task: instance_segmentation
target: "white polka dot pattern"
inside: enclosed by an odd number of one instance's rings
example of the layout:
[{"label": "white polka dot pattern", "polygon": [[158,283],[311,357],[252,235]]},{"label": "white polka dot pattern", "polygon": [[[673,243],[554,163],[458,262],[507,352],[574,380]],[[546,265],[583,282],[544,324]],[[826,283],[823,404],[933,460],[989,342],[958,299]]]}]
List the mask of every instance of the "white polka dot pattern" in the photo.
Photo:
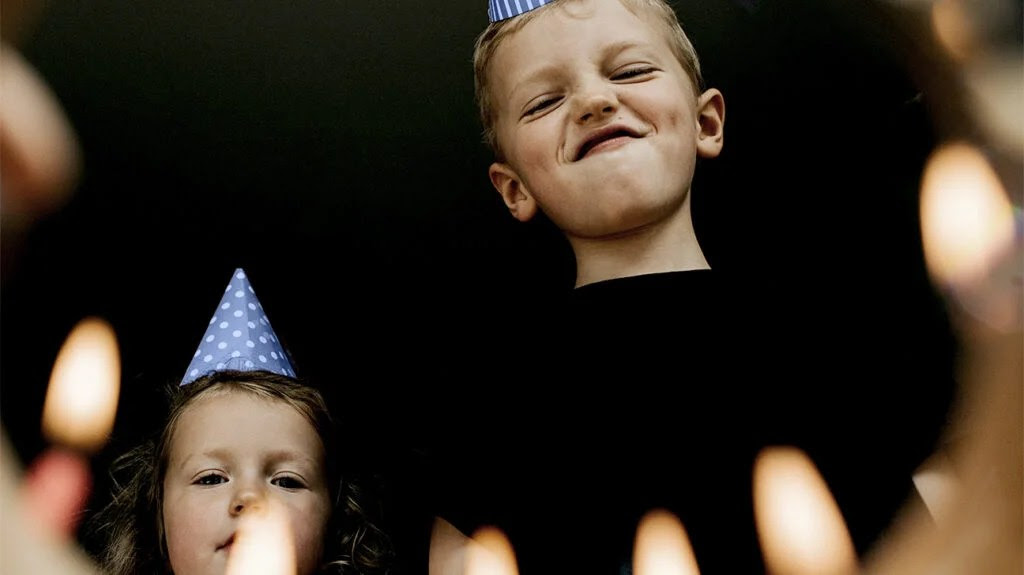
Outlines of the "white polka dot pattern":
[{"label": "white polka dot pattern", "polygon": [[212,371],[225,369],[242,370],[260,369],[291,377],[295,374],[246,275],[242,269],[236,269],[217,308],[218,313],[224,310],[234,310],[224,315],[215,315],[210,321],[208,327],[180,385],[186,385]]}]

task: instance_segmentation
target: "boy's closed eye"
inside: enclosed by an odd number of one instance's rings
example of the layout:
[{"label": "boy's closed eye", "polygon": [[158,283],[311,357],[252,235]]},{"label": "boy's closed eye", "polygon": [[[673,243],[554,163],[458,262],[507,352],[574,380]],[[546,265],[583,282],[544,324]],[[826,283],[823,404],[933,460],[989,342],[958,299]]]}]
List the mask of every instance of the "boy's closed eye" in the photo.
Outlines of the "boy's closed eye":
[{"label": "boy's closed eye", "polygon": [[643,79],[659,70],[657,68],[649,66],[634,66],[616,71],[610,78],[615,81]]},{"label": "boy's closed eye", "polygon": [[551,107],[558,103],[563,98],[560,96],[550,96],[541,98],[538,102],[530,106],[523,115],[523,118],[530,117]]}]

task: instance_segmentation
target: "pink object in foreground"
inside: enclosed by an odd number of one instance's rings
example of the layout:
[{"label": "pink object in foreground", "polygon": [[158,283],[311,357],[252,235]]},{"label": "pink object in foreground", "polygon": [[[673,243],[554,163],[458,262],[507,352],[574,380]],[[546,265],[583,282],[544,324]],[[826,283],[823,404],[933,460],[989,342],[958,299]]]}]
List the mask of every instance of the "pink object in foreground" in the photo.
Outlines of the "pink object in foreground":
[{"label": "pink object in foreground", "polygon": [[27,469],[23,486],[23,503],[26,515],[37,522],[41,527],[59,535],[68,537],[73,536],[91,488],[91,475],[87,460],[78,453],[52,447],[39,456]]}]

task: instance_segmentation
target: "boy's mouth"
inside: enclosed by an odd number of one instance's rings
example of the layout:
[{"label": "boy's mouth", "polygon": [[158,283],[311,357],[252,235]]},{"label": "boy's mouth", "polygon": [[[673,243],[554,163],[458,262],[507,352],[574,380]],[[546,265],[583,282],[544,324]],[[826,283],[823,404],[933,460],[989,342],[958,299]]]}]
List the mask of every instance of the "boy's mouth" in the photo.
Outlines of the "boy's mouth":
[{"label": "boy's mouth", "polygon": [[620,125],[611,125],[600,129],[592,133],[585,138],[575,153],[573,161],[578,161],[595,151],[611,148],[621,144],[630,139],[642,137],[639,133],[627,127]]},{"label": "boy's mouth", "polygon": [[235,534],[232,534],[228,539],[217,547],[217,551],[226,550],[230,549],[235,539]]}]

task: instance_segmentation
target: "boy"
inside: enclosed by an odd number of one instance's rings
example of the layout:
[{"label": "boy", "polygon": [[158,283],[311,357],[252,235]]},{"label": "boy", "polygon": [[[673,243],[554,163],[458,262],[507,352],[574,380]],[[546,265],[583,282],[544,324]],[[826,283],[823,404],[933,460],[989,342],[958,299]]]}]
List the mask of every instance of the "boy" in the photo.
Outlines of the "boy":
[{"label": "boy", "polygon": [[[873,415],[886,401],[842,379],[845,364],[814,357],[819,347],[807,345],[823,333],[793,334],[785,325],[787,310],[769,299],[755,282],[744,283],[710,270],[691,221],[691,185],[697,160],[717,157],[723,148],[724,100],[719,90],[703,90],[698,60],[673,11],[663,0],[492,0],[490,24],[478,39],[474,57],[477,95],[485,137],[496,155],[488,176],[514,218],[528,222],[540,211],[565,235],[576,259],[576,286],[563,309],[543,314],[512,288],[503,292],[512,319],[495,338],[481,338],[501,352],[510,390],[480,418],[475,431],[489,441],[486,450],[467,449],[448,462],[455,508],[445,516],[466,532],[485,522],[507,530],[524,574],[564,570],[610,574],[629,570],[633,530],[643,513],[660,506],[678,515],[688,530],[702,573],[755,573],[764,571],[753,523],[750,468],[759,449],[771,444],[789,444],[807,448],[834,488],[843,511],[859,514],[862,528],[852,524],[855,541],[871,541],[908,493],[910,473],[889,461],[881,465],[859,466],[855,456],[892,442]],[[865,410],[834,403],[836,398],[866,399]],[[459,478],[459,457],[468,454],[469,475]]]},{"label": "boy", "polygon": [[474,56],[477,96],[486,139],[497,157],[488,175],[515,219],[528,221],[540,210],[566,235],[577,260],[577,287],[612,278],[660,272],[705,269],[709,267],[694,233],[690,212],[690,190],[696,159],[718,157],[723,145],[724,99],[717,89],[703,91],[697,56],[670,7],[658,0],[615,2],[562,2],[492,23],[479,38]]},{"label": "boy", "polygon": [[748,424],[739,407],[722,401],[729,375],[718,368],[721,326],[732,324],[719,313],[718,294],[690,218],[690,188],[697,158],[715,158],[723,146],[724,99],[718,89],[703,90],[697,57],[670,7],[660,0],[558,0],[511,17],[506,8],[531,4],[500,0],[491,5],[491,23],[478,39],[474,56],[477,94],[486,139],[496,154],[488,176],[514,218],[526,222],[542,211],[565,235],[576,257],[576,287],[566,308],[540,314],[515,293],[506,294],[513,314],[528,330],[505,329],[496,343],[517,375],[504,402],[487,413],[488,461],[477,449],[466,463],[473,475],[447,486],[458,503],[444,516],[468,533],[480,523],[494,523],[508,532],[524,573],[558,572],[619,573],[629,568],[634,528],[644,512],[663,506],[678,514],[687,527],[704,573],[762,571],[751,518],[749,465],[754,453],[741,430],[726,429],[736,421]]}]

